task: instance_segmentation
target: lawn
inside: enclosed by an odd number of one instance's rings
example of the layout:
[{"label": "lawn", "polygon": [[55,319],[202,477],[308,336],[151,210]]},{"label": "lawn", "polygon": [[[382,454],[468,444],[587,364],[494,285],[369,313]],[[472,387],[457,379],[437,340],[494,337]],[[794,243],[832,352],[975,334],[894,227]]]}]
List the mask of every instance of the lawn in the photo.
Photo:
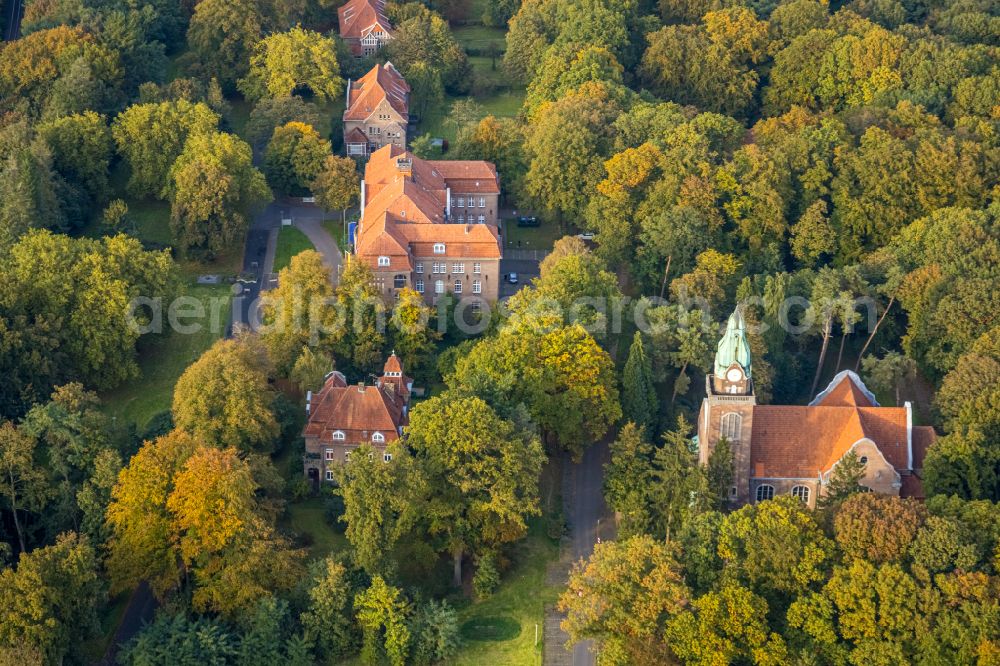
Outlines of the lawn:
[{"label": "lawn", "polygon": [[487,27],[482,25],[467,25],[453,28],[452,33],[456,40],[466,51],[487,49],[491,44],[496,46],[497,50],[502,53],[506,47],[506,33],[500,28]]},{"label": "lawn", "polygon": [[305,234],[295,227],[289,226],[281,228],[279,233],[276,247],[273,271],[276,273],[290,264],[291,258],[303,251],[315,249],[312,243]]},{"label": "lawn", "polygon": [[[333,237],[338,247],[342,252],[346,251],[348,245],[344,225],[344,220],[340,217],[323,220],[322,225]],[[348,223],[351,221],[351,217],[357,218],[357,216],[348,216]]]},{"label": "lawn", "polygon": [[[414,137],[429,134],[433,137],[454,140],[455,136],[455,127],[446,123],[451,110],[451,104],[465,97],[449,97],[441,103],[430,109],[421,120]],[[489,115],[500,117],[516,117],[519,113],[524,100],[525,93],[523,89],[515,89],[508,92],[500,92],[488,97],[473,97],[474,101],[482,107],[482,117]]]},{"label": "lawn", "polygon": [[[460,608],[460,620],[464,642],[460,651],[449,663],[458,665],[501,664],[507,666],[536,665],[542,662],[542,634],[544,618],[544,607],[555,602],[562,588],[545,585],[546,565],[558,557],[558,543],[545,535],[544,520],[534,520],[529,535],[519,546],[515,556],[515,566],[505,574],[500,586],[492,598]],[[536,624],[538,629],[538,644],[534,643]]]},{"label": "lawn", "polygon": [[515,219],[504,219],[508,249],[551,249],[555,241],[566,235],[556,223],[542,222],[539,227],[518,227]]},{"label": "lawn", "polygon": [[[195,297],[202,305],[207,316],[200,324],[196,332],[186,334],[178,331],[168,331],[166,312],[164,312],[164,333],[152,333],[141,337],[137,345],[140,375],[115,389],[102,395],[105,411],[119,422],[136,424],[141,431],[153,416],[170,408],[174,386],[181,373],[225,332],[230,312],[231,287],[227,284],[216,285],[191,285],[185,295]],[[213,323],[211,313],[216,315]]]},{"label": "lawn", "polygon": [[309,554],[311,558],[323,558],[331,553],[344,550],[350,547],[343,533],[335,531],[328,521],[326,514],[325,497],[319,496],[288,504],[287,509],[287,526],[297,534],[306,535],[311,543],[309,547]]}]

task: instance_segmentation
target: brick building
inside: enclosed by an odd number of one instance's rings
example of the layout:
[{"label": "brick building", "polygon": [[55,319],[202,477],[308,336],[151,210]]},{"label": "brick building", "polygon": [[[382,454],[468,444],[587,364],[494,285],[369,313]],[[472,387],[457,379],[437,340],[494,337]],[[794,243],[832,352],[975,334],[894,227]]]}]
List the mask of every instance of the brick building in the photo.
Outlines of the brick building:
[{"label": "brick building", "polygon": [[338,9],[338,21],[340,37],[344,40],[353,55],[359,58],[373,54],[392,38],[392,27],[385,13],[385,0],[351,0]]},{"label": "brick building", "polygon": [[846,370],[836,375],[828,387],[806,406],[757,405],[754,393],[750,352],[742,316],[739,309],[728,320],[727,330],[719,344],[713,373],[706,376],[706,395],[699,414],[698,429],[699,460],[703,465],[722,436],[729,440],[734,458],[734,483],[730,492],[731,504],[738,505],[770,499],[779,494],[792,494],[813,507],[824,491],[838,462],[852,450],[866,466],[861,485],[877,493],[921,498],[923,494],[920,478],[925,453],[936,437],[932,427],[913,425],[912,405],[908,402],[902,407],[882,407],[856,374]]},{"label": "brick building", "polygon": [[498,225],[500,185],[495,166],[485,161],[434,161],[420,159],[398,146],[390,145],[372,153],[366,166],[361,195],[361,218],[355,244],[355,256],[372,267],[379,292],[391,303],[400,289],[408,287],[422,293],[429,305],[445,294],[471,300],[470,306],[476,311],[484,302],[498,299],[502,247]]},{"label": "brick building", "polygon": [[303,434],[305,442],[304,474],[311,482],[333,481],[333,467],[348,460],[351,452],[363,444],[370,444],[387,463],[392,458],[386,447],[403,436],[403,429],[408,423],[408,407],[413,381],[405,375],[401,359],[393,353],[386,361],[382,376],[372,385],[348,385],[342,373],[334,371],[327,376],[320,391],[315,394],[309,393],[306,407],[308,418]]},{"label": "brick building", "polygon": [[366,156],[386,145],[394,145],[401,148],[406,148],[406,134],[409,116],[409,101],[410,87],[390,61],[384,65],[378,64],[357,81],[348,81],[346,106],[343,116],[343,127],[345,151],[348,156],[357,157]]}]

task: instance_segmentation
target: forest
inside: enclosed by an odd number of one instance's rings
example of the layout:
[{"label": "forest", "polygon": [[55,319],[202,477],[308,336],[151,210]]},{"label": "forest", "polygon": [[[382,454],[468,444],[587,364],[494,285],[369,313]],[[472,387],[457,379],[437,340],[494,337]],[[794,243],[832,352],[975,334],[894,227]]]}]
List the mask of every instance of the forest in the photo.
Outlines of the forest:
[{"label": "forest", "polygon": [[[357,59],[337,33],[337,3],[330,0],[25,0],[17,38],[0,45],[0,594],[0,663],[206,664],[539,664],[544,648],[532,632],[554,611],[571,641],[593,641],[599,664],[996,664],[1000,659],[1000,87],[1000,6],[988,0],[440,0],[386,4],[394,36],[380,52]],[[484,315],[482,331],[456,325],[454,298],[431,307],[412,289],[383,304],[363,262],[347,262],[337,276],[312,248],[292,255],[262,299],[265,330],[158,331],[156,311],[134,303],[191,302],[228,311],[232,285],[199,285],[202,274],[238,275],[252,220],[271,203],[312,194],[335,228],[358,203],[363,165],[342,155],[341,114],[346,83],[388,60],[406,77],[418,126],[409,148],[423,159],[490,160],[499,171],[505,208],[533,212],[542,224],[518,237],[544,251],[538,277]],[[920,472],[925,501],[861,492],[862,461],[847,459],[814,510],[791,496],[731,508],[732,461],[724,446],[701,465],[690,440],[723,322],[738,305],[749,324],[757,402],[802,406],[840,370],[856,370],[885,406],[914,402],[916,421],[938,431]],[[392,350],[426,394],[413,405],[405,438],[390,446],[391,462],[362,449],[318,492],[302,476],[304,401],[334,368],[356,383],[379,371]],[[598,445],[610,447],[602,486],[615,531],[579,562],[566,562],[565,474]],[[114,637],[143,589],[157,610],[118,646]]]}]

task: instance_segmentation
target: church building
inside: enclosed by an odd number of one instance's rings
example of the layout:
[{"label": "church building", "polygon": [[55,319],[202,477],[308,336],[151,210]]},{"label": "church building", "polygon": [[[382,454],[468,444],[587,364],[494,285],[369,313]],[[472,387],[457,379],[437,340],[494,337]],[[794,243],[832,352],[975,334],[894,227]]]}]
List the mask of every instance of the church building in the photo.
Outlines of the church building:
[{"label": "church building", "polygon": [[704,465],[720,438],[727,438],[733,451],[734,483],[730,490],[730,503],[735,506],[770,499],[781,494],[791,494],[813,507],[826,488],[839,461],[852,450],[866,467],[861,486],[881,494],[923,498],[920,479],[925,453],[936,437],[932,427],[913,425],[912,405],[907,401],[902,407],[881,407],[857,374],[847,369],[837,374],[828,386],[806,406],[758,405],[755,398],[750,347],[739,307],[730,317],[716,354],[713,372],[706,376],[706,394],[699,413],[698,438],[699,461]]}]

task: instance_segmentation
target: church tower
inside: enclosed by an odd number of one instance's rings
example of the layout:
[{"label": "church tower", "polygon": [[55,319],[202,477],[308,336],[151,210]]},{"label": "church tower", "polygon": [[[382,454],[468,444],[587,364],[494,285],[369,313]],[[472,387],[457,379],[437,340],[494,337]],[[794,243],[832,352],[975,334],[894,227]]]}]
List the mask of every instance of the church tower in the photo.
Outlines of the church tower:
[{"label": "church tower", "polygon": [[733,453],[734,475],[733,486],[730,490],[730,502],[736,506],[749,502],[750,496],[751,436],[754,407],[756,403],[753,387],[750,347],[741,310],[739,305],[728,319],[726,330],[718,345],[713,372],[706,376],[706,395],[699,414],[698,429],[699,461],[705,465],[718,440],[724,437],[728,440]]}]

